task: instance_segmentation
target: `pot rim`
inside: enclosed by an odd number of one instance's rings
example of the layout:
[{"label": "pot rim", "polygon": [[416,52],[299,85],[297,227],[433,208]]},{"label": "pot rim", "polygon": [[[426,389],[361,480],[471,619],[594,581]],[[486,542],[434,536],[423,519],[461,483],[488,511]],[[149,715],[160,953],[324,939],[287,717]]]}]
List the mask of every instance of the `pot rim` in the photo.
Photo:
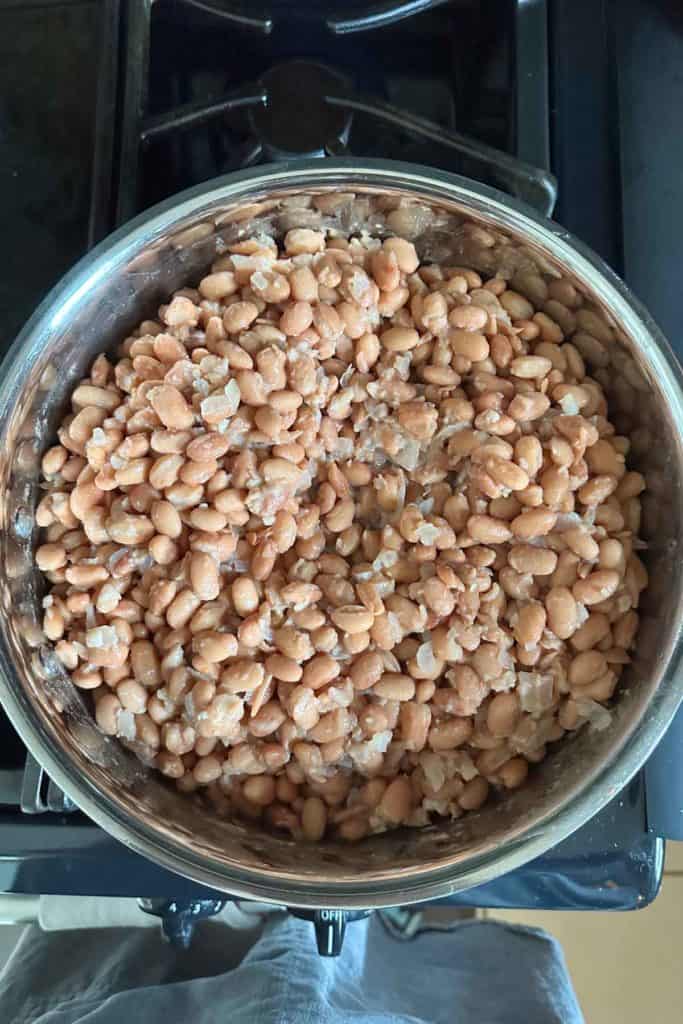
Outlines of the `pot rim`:
[{"label": "pot rim", "polygon": [[[563,261],[581,280],[589,280],[595,292],[638,344],[678,421],[683,411],[683,375],[673,352],[650,314],[604,261],[562,227],[538,214],[523,202],[460,176],[418,165],[394,161],[341,158],[272,164],[223,176],[172,196],[124,225],[86,254],[49,292],[8,350],[0,369],[0,426],[4,424],[26,362],[20,355],[30,358],[35,338],[64,323],[81,296],[114,265],[126,261],[171,228],[191,216],[198,220],[221,202],[257,200],[259,195],[334,186],[409,189],[433,201],[460,202],[473,212],[493,220],[500,228],[523,234],[553,258]],[[26,745],[57,784],[97,824],[134,851],[201,884],[240,897],[255,898],[304,908],[329,907],[348,908],[381,907],[439,898],[489,881],[536,857],[581,826],[623,788],[652,752],[677,710],[683,691],[670,669],[682,656],[680,641],[673,645],[667,673],[660,681],[645,712],[631,726],[608,762],[595,768],[562,807],[520,831],[501,849],[472,855],[464,864],[450,863],[429,870],[403,869],[386,882],[325,884],[287,879],[276,883],[250,869],[228,874],[218,863],[163,838],[155,828],[138,819],[133,820],[89,779],[73,773],[68,752],[47,733],[19,682],[12,682],[13,671],[4,646],[0,653],[0,696],[7,714]],[[683,613],[679,601],[676,624],[678,633]]]}]

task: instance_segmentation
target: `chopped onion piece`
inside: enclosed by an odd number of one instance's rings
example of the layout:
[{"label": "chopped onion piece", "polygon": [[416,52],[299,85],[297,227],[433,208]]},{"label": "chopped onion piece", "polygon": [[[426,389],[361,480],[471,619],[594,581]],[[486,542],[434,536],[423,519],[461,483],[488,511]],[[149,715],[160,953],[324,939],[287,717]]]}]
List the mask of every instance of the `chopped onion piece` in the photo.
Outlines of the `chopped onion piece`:
[{"label": "chopped onion piece", "polygon": [[418,541],[425,546],[430,546],[434,544],[441,532],[439,528],[429,523],[421,523],[416,530]]},{"label": "chopped onion piece", "polygon": [[431,673],[436,673],[441,663],[436,660],[433,649],[431,639],[419,646],[416,653],[416,662],[419,669],[424,672]]},{"label": "chopped onion piece", "polygon": [[579,415],[580,409],[575,397],[571,394],[566,394],[560,400],[558,404],[561,406],[564,414],[569,415]]},{"label": "chopped onion piece", "polygon": [[99,626],[87,630],[86,635],[86,646],[90,649],[108,648],[118,644],[118,635],[114,626]]},{"label": "chopped onion piece", "polygon": [[117,723],[117,737],[131,741],[136,738],[136,731],[135,718],[134,713],[128,710],[122,709],[118,712]]},{"label": "chopped onion piece", "polygon": [[392,549],[383,549],[378,554],[373,561],[372,565],[374,572],[382,572],[385,568],[389,568],[396,564],[398,560],[398,552]]},{"label": "chopped onion piece", "polygon": [[553,676],[534,672],[518,672],[518,693],[522,710],[534,714],[539,714],[552,708],[554,698]]},{"label": "chopped onion piece", "polygon": [[578,602],[577,603],[577,627],[582,626],[588,619],[590,614],[586,606]]},{"label": "chopped onion piece", "polygon": [[399,622],[398,621],[398,616],[395,611],[389,611],[387,615],[387,619],[389,623],[389,629],[391,633],[391,638],[394,643],[400,643],[403,638],[403,631]]},{"label": "chopped onion piece", "polygon": [[580,515],[574,512],[570,512],[566,513],[558,513],[556,518],[555,531],[562,531],[583,526],[583,521]]},{"label": "chopped onion piece", "polygon": [[446,657],[449,662],[458,662],[462,660],[463,654],[463,650],[457,639],[457,632],[455,628],[450,628],[446,636]]},{"label": "chopped onion piece", "polygon": [[597,731],[602,731],[610,726],[612,719],[612,714],[609,710],[599,703],[589,698],[578,698],[576,702],[577,709],[580,717],[586,719],[590,724],[591,728]]},{"label": "chopped onion piece", "polygon": [[446,783],[446,774],[444,760],[438,753],[428,751],[420,755],[420,764],[426,780],[430,788],[437,792]]},{"label": "chopped onion piece", "polygon": [[453,766],[454,772],[461,776],[464,781],[467,782],[476,777],[479,773],[471,756],[464,751],[455,750],[457,751],[450,752],[446,755],[449,765]]},{"label": "chopped onion piece", "polygon": [[368,742],[369,748],[374,752],[385,753],[392,739],[393,734],[391,729],[376,733]]},{"label": "chopped onion piece", "polygon": [[402,446],[398,452],[392,457],[392,461],[402,468],[410,471],[416,469],[419,463],[420,455],[420,445],[415,439],[404,439]]},{"label": "chopped onion piece", "polygon": [[522,717],[509,741],[511,748],[519,753],[526,754],[535,752],[547,742],[555,727],[555,720],[553,715],[548,715],[544,718],[536,719],[529,715]]},{"label": "chopped onion piece", "polygon": [[498,677],[490,681],[491,690],[495,692],[503,692],[513,689],[517,680],[514,670],[507,670]]}]

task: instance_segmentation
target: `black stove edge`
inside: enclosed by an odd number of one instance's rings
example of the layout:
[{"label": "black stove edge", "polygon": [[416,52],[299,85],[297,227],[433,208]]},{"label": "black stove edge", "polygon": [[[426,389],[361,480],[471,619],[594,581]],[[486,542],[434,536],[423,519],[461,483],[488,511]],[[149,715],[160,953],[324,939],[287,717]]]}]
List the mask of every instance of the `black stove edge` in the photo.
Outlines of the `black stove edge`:
[{"label": "black stove edge", "polygon": [[[666,0],[629,0],[625,3],[609,0],[615,55],[619,113],[618,117],[623,235],[623,270],[625,279],[657,319],[680,360],[683,355],[683,336],[680,331],[680,301],[677,283],[683,233],[683,134],[675,130],[667,132],[666,145],[662,144],[661,125],[680,126],[680,113],[683,108],[683,7]],[[683,706],[646,766],[647,824],[652,832],[668,839],[683,840]]]},{"label": "black stove edge", "polygon": [[551,165],[560,185],[554,218],[570,231],[589,245],[619,273],[623,272],[619,145],[614,106],[617,96],[613,65],[614,44],[609,15],[609,0],[550,0],[548,26],[550,63]]}]

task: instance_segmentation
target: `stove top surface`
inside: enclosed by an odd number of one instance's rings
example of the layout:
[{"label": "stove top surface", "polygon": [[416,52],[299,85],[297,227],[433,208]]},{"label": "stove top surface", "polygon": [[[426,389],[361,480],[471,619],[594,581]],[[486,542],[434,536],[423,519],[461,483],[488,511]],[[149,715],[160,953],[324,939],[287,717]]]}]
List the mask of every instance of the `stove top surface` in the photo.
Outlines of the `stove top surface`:
[{"label": "stove top surface", "polygon": [[[521,196],[547,214],[557,198],[554,217],[608,259],[644,299],[677,345],[677,248],[683,232],[683,185],[674,169],[680,166],[679,136],[662,145],[650,112],[682,109],[683,85],[676,73],[683,55],[677,15],[642,0],[629,0],[615,13],[610,1],[576,0],[571,6],[551,0],[463,0],[305,5],[239,4],[230,0],[63,2],[29,3],[0,10],[0,125],[2,133],[0,216],[13,249],[0,285],[0,347],[3,351],[49,286],[93,243],[137,212],[180,189],[239,167],[295,155],[393,156],[466,174]],[[656,759],[594,819],[544,856],[493,883],[450,899],[466,905],[633,909],[654,898],[662,875],[663,835],[682,837],[683,773],[681,769],[681,715]],[[35,764],[0,711],[0,889],[9,892],[196,897],[207,891],[136,856],[79,814]],[[648,50],[635,46],[636,26],[648,36]],[[38,80],[29,70],[38,64],[52,71]]]}]

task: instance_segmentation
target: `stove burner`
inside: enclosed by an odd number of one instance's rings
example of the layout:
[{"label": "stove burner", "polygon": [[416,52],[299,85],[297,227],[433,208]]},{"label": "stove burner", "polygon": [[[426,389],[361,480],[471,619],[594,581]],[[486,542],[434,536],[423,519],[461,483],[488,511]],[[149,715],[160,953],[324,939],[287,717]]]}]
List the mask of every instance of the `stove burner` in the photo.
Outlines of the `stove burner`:
[{"label": "stove burner", "polygon": [[249,117],[254,133],[261,140],[265,155],[271,158],[317,156],[342,152],[347,142],[353,114],[341,107],[333,107],[326,99],[327,94],[337,96],[349,93],[350,83],[344,75],[321,64],[302,60],[295,60],[277,65],[267,71],[258,83],[267,93],[266,103],[250,110]]}]

